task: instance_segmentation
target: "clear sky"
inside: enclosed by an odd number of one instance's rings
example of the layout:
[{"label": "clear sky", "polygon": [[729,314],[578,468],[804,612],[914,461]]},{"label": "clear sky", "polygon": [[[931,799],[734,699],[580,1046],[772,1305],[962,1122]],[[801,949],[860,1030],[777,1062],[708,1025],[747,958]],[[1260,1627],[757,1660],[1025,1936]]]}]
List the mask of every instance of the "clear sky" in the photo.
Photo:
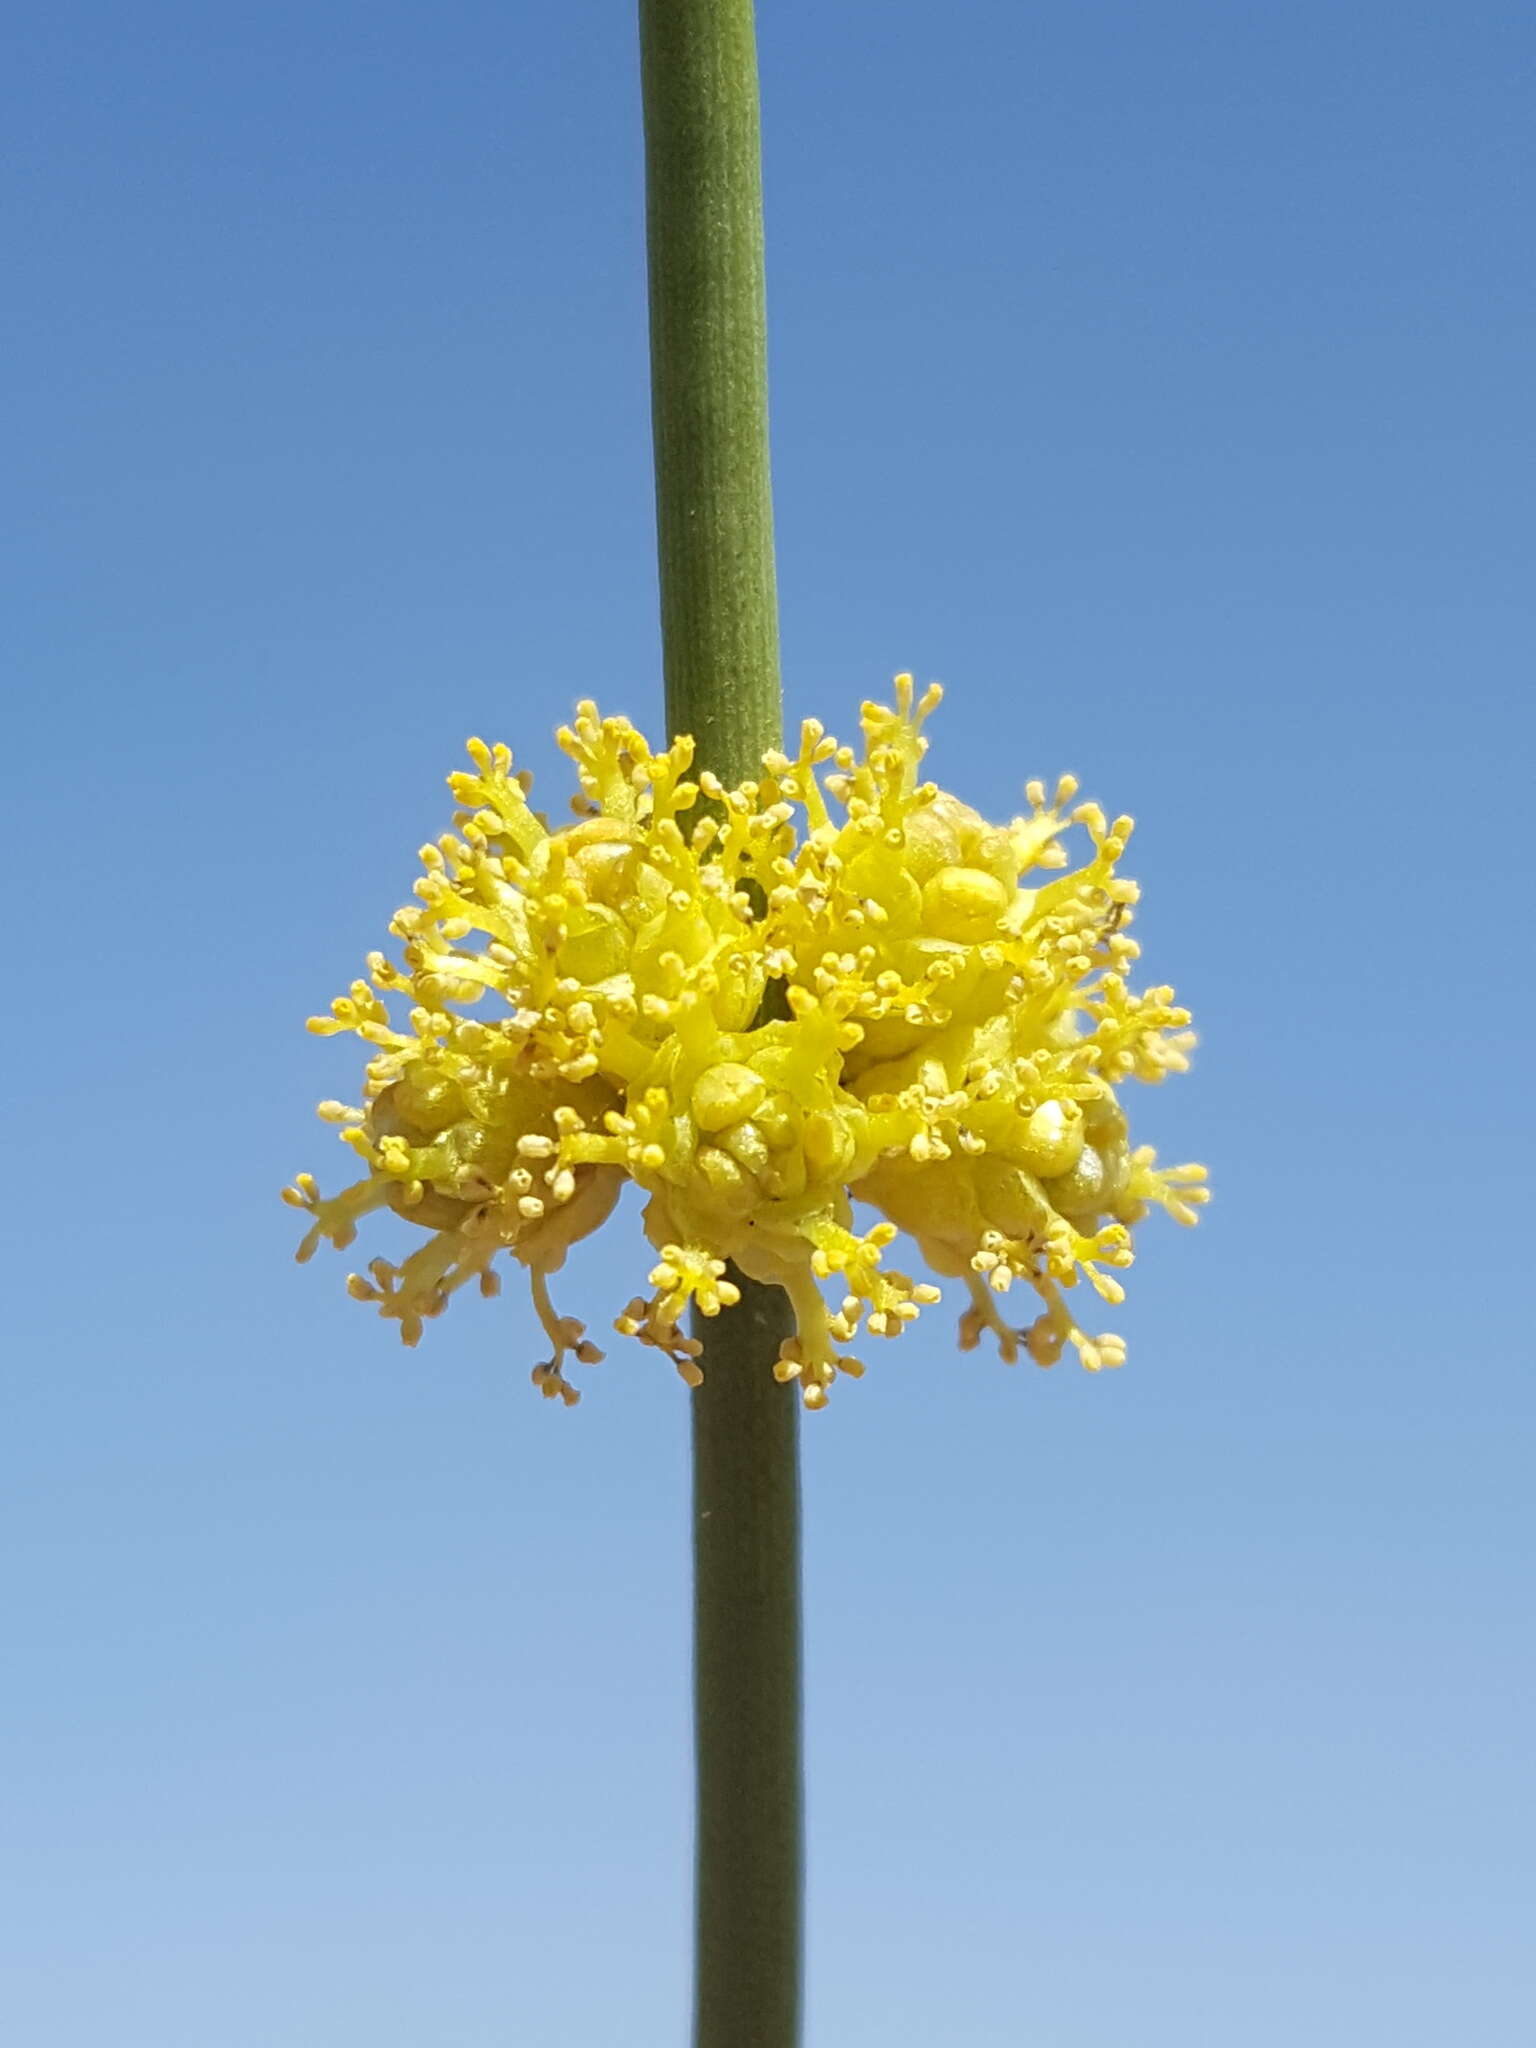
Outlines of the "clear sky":
[{"label": "clear sky", "polygon": [[[1217,1198],[1198,1233],[1149,1226],[1124,1312],[1129,1365],[1099,1378],[956,1355],[942,1310],[806,1426],[811,1831],[808,2048],[1523,2048],[1534,2036],[1529,1475],[1536,1413],[1528,1287],[1532,681],[1532,12],[1527,6],[780,1],[762,22],[780,563],[788,705],[845,732],[898,668],[947,683],[933,772],[993,813],[1062,768],[1137,819],[1147,972],[1188,996],[1204,1038],[1193,1077],[1136,1103],[1143,1134],[1212,1166]],[[616,1341],[573,1414],[528,1387],[539,1338],[521,1296],[460,1304],[413,1355],[343,1293],[344,1258],[295,1269],[283,1180],[346,1163],[309,1105],[348,1089],[354,1054],[301,1029],[381,938],[470,731],[510,740],[563,806],[550,732],[579,695],[658,721],[635,36],[627,5],[55,3],[14,23],[5,79],[10,937],[5,1202],[14,1211],[5,1369],[0,2026],[18,2048],[657,2048],[685,2039],[689,1926],[686,1393],[665,1365]],[[648,1264],[632,1215],[577,1264],[565,1298],[600,1322]]]}]

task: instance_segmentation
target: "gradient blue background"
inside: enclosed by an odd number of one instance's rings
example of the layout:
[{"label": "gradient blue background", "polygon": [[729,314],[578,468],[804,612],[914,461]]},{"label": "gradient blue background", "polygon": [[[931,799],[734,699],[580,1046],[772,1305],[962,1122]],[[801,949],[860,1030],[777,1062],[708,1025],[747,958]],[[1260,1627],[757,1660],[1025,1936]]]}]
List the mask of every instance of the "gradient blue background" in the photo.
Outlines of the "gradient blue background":
[{"label": "gradient blue background", "polygon": [[[1528,1282],[1532,671],[1532,12],[1525,6],[787,3],[762,21],[780,558],[789,707],[844,730],[898,667],[948,683],[933,770],[988,810],[1063,767],[1137,817],[1148,973],[1177,980],[1204,1033],[1194,1077],[1137,1103],[1143,1133],[1213,1167],[1218,1198],[1199,1233],[1150,1227],[1123,1315],[1130,1365],[1099,1379],[956,1356],[940,1311],[806,1428],[810,1787],[810,2048],[1520,2048],[1536,2036],[1529,1728],[1532,1380]],[[616,1342],[574,1415],[536,1400],[529,1309],[464,1301],[413,1355],[343,1295],[344,1258],[294,1270],[283,1180],[346,1165],[309,1103],[349,1089],[354,1053],[301,1030],[383,934],[469,731],[508,737],[563,805],[550,731],[580,693],[658,719],[635,36],[627,6],[59,4],[22,19],[7,62],[9,889],[4,1653],[0,2026],[22,2048],[646,2048],[685,2039],[689,1921],[685,1393],[663,1365]],[[562,1298],[600,1322],[647,1263],[631,1216],[574,1266]]]}]

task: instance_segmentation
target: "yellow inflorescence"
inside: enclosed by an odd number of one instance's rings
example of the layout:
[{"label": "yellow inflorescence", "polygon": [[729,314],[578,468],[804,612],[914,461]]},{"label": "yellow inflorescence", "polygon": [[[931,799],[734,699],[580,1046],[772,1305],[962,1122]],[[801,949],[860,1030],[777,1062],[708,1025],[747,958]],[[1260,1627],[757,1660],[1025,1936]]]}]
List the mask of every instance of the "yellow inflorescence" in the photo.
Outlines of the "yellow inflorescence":
[{"label": "yellow inflorescence", "polygon": [[[496,1255],[510,1250],[526,1269],[553,1354],[532,1375],[547,1397],[577,1400],[564,1366],[601,1357],[580,1323],[553,1310],[547,1284],[571,1245],[604,1222],[626,1177],[645,1192],[644,1227],[659,1260],[615,1327],[668,1353],[690,1385],[702,1377],[686,1311],[712,1316],[739,1298],[730,1269],[787,1290],[798,1324],[775,1369],[819,1408],[838,1372],[857,1376],[856,1332],[896,1337],[940,1291],[881,1264],[897,1229],[910,1233],[932,1272],[967,1284],[962,1347],[992,1331],[1005,1358],[1052,1364],[1069,1343],[1091,1371],[1123,1360],[1119,1336],[1085,1334],[1069,1301],[1080,1280],[1118,1304],[1134,1226],[1154,1203],[1187,1224],[1207,1197],[1202,1167],[1157,1168],[1151,1148],[1130,1146],[1117,1088],[1185,1069],[1192,1037],[1168,987],[1129,988],[1136,886],[1116,873],[1132,824],[1076,800],[1076,782],[1028,785],[1029,814],[998,827],[919,777],[923,721],[940,696],[899,677],[896,708],[864,706],[862,756],[806,724],[796,756],[768,755],[760,780],[727,790],[706,773],[690,781],[691,740],[654,755],[634,726],[584,705],[558,740],[578,769],[577,823],[552,831],[504,747],[469,742],[473,771],[452,776],[456,829],[423,852],[416,899],[392,921],[404,964],[370,955],[369,970],[311,1031],[354,1031],[372,1047],[361,1108],[320,1105],[367,1171],[328,1199],[305,1174],[284,1195],[314,1219],[298,1255],[353,1242],[362,1215],[385,1206],[429,1233],[399,1266],[378,1258],[347,1284],[413,1343],[461,1285],[497,1291]],[[1011,1328],[997,1302],[1020,1279],[1044,1305],[1027,1329]],[[1070,871],[1062,835],[1083,827],[1091,855]],[[881,1212],[872,1228],[856,1227],[853,1199]]]}]

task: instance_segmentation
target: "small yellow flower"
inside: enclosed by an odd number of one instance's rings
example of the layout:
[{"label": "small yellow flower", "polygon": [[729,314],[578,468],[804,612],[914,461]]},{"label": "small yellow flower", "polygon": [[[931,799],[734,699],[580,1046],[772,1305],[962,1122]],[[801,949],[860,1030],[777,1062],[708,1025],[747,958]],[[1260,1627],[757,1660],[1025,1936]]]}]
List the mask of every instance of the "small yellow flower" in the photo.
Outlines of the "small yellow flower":
[{"label": "small yellow flower", "polygon": [[[508,749],[469,742],[473,771],[453,776],[454,830],[423,850],[416,899],[392,920],[401,964],[381,954],[312,1031],[353,1031],[371,1047],[361,1105],[320,1104],[367,1172],[332,1198],[301,1174],[284,1197],[313,1218],[298,1255],[353,1242],[360,1217],[385,1206],[430,1234],[398,1267],[378,1258],[348,1288],[397,1323],[408,1345],[468,1280],[494,1294],[500,1252],[522,1263],[554,1351],[532,1374],[545,1396],[575,1402],[563,1365],[601,1357],[578,1321],[556,1314],[547,1287],[571,1245],[605,1221],[626,1178],[646,1193],[643,1223],[659,1260],[615,1327],[667,1353],[690,1385],[702,1378],[687,1311],[713,1316],[739,1299],[730,1269],[787,1291],[798,1323],[775,1369],[818,1408],[836,1376],[863,1372],[845,1348],[858,1333],[896,1337],[940,1291],[882,1265],[884,1248],[905,1229],[934,1273],[969,1288],[961,1346],[992,1332],[1004,1356],[1051,1364],[1069,1344],[1091,1371],[1123,1361],[1120,1337],[1083,1331],[1067,1299],[1079,1282],[1118,1304],[1134,1226],[1154,1204],[1189,1224],[1206,1197],[1202,1167],[1157,1168],[1150,1148],[1131,1148],[1118,1085],[1185,1070],[1192,1037],[1168,987],[1131,992],[1133,884],[1116,873],[1132,826],[1076,799],[1075,781],[1028,785],[1029,814],[998,827],[917,776],[937,687],[916,703],[910,677],[898,677],[896,707],[864,706],[861,754],[807,723],[796,756],[769,754],[760,780],[729,791],[707,774],[690,781],[691,739],[655,755],[635,727],[584,704],[558,739],[578,771],[577,822],[558,830],[533,811]],[[1026,1329],[1010,1327],[997,1303],[1017,1279],[1035,1290],[1041,1310]],[[1089,858],[1071,871],[1063,839],[1074,825],[1087,835]],[[870,1229],[856,1226],[855,1199],[881,1213]]]}]

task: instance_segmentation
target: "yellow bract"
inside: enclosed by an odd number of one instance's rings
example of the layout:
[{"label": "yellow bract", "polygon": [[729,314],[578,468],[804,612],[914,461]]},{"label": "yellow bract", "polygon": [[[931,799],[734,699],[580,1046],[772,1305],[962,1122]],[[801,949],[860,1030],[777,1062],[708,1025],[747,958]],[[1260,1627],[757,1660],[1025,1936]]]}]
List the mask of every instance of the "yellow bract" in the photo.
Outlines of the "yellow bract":
[{"label": "yellow bract", "polygon": [[[739,1298],[729,1268],[788,1292],[798,1324],[775,1369],[818,1408],[835,1376],[863,1371],[845,1349],[860,1331],[895,1337],[940,1291],[881,1264],[897,1228],[909,1232],[933,1273],[968,1285],[962,1346],[992,1330],[1005,1357],[1052,1363],[1070,1343],[1090,1370],[1122,1362],[1122,1339],[1081,1330],[1067,1298],[1081,1280],[1117,1304],[1134,1226],[1154,1203],[1187,1224],[1206,1197],[1202,1167],[1157,1168],[1150,1148],[1131,1148],[1116,1088],[1185,1069],[1192,1039],[1167,987],[1131,992],[1133,884],[1116,873],[1132,824],[1075,801],[1077,784],[1028,785],[1029,814],[998,827],[918,777],[924,720],[940,697],[898,677],[895,708],[865,705],[860,756],[807,723],[796,756],[767,755],[760,780],[727,791],[708,773],[690,781],[691,739],[655,755],[635,727],[585,704],[558,740],[578,769],[577,823],[556,830],[531,809],[507,748],[469,742],[473,771],[453,776],[455,830],[422,850],[423,878],[392,924],[402,964],[381,955],[312,1031],[354,1031],[372,1047],[361,1108],[321,1104],[367,1172],[332,1198],[302,1174],[285,1197],[314,1218],[298,1255],[353,1242],[359,1217],[385,1206],[430,1233],[399,1266],[377,1259],[348,1288],[397,1322],[407,1344],[467,1281],[496,1292],[495,1257],[508,1250],[525,1266],[554,1353],[532,1375],[546,1396],[576,1401],[564,1364],[601,1357],[579,1323],[554,1312],[546,1284],[572,1244],[604,1222],[626,1177],[648,1195],[643,1225],[660,1258],[615,1327],[668,1353],[691,1384],[701,1377],[686,1311],[714,1315]],[[1034,1288],[1044,1307],[1026,1330],[1011,1329],[997,1303],[1017,1279]],[[1087,832],[1089,859],[1069,872],[1062,836],[1072,824]],[[855,1225],[854,1199],[881,1212],[871,1229]]]}]

